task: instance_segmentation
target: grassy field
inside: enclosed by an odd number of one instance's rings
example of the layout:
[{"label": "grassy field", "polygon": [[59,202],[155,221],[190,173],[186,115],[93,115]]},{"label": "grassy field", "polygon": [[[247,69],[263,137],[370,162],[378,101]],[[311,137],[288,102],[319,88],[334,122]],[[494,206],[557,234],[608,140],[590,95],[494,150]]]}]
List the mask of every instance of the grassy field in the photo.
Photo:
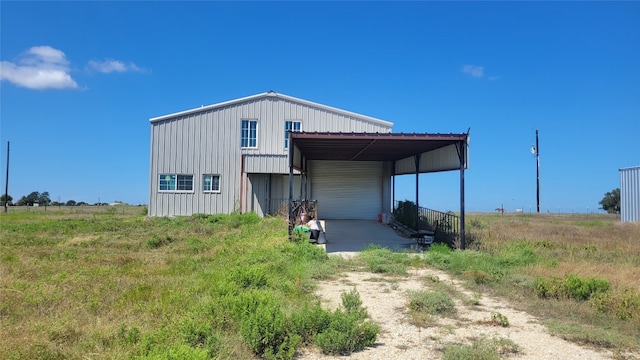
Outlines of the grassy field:
[{"label": "grassy field", "polygon": [[539,317],[552,333],[569,340],[594,346],[610,348],[622,353],[627,349],[640,349],[640,224],[621,224],[617,216],[605,214],[576,214],[572,215],[554,214],[511,214],[503,216],[496,214],[471,214],[468,218],[471,237],[476,241],[469,246],[474,251],[454,252],[444,249],[445,256],[439,256],[437,248],[425,257],[428,263],[447,270],[465,279],[477,290],[490,292],[510,300],[521,308]]},{"label": "grassy field", "polygon": [[469,286],[478,291],[502,296],[542,319],[552,332],[571,341],[612,349],[619,354],[640,349],[640,224],[622,224],[610,215],[519,215],[468,214],[472,250],[454,251],[438,245],[418,258],[373,247],[351,261],[329,257],[313,245],[288,241],[285,221],[279,218],[261,219],[252,214],[217,215],[170,218],[145,218],[145,207],[123,207],[51,208],[0,214],[0,359],[102,359],[135,358],[161,359],[180,358],[290,358],[296,347],[314,344],[329,353],[356,351],[371,342],[378,330],[358,307],[357,294],[343,294],[344,308],[334,313],[322,312],[313,293],[316,282],[348,269],[359,268],[402,276],[408,267],[435,266],[469,281]]}]

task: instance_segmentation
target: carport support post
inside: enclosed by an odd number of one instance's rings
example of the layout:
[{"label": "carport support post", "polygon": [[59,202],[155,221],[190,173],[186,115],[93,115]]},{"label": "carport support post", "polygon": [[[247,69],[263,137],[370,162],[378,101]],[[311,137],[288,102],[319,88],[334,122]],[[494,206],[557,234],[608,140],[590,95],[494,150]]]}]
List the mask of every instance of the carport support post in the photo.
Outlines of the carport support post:
[{"label": "carport support post", "polygon": [[460,149],[459,153],[460,165],[460,230],[461,248],[463,251],[466,247],[465,234],[465,197],[464,172],[466,161],[466,153],[465,155],[466,147],[466,141],[460,143],[459,147]]},{"label": "carport support post", "polygon": [[419,172],[420,154],[416,154],[414,157],[416,173],[416,203],[415,226],[415,230],[419,230],[419,177]]},{"label": "carport support post", "polygon": [[307,187],[307,163],[306,159],[303,155],[302,158],[302,170],[300,173],[300,187],[301,185],[300,192],[301,194],[300,199],[306,199],[308,198]]},{"label": "carport support post", "polygon": [[395,211],[395,175],[396,161],[393,161],[392,164],[392,202],[391,206],[392,214],[394,209]]},{"label": "carport support post", "polygon": [[293,163],[294,147],[292,141],[292,133],[290,130],[288,135],[289,155],[289,188],[288,211],[288,215],[289,219],[288,232],[290,238],[293,231],[293,224],[292,220],[293,216],[292,212],[293,212],[292,206],[293,196]]}]

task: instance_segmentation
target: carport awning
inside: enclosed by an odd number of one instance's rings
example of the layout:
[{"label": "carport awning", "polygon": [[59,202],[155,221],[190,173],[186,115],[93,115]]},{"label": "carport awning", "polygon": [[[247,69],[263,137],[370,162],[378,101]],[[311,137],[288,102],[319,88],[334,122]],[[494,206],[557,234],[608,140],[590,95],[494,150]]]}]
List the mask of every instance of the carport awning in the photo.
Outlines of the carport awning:
[{"label": "carport awning", "polygon": [[[453,170],[460,170],[460,235],[461,247],[465,249],[465,231],[464,224],[465,220],[464,199],[464,171],[468,165],[468,133],[458,134],[435,134],[423,133],[419,134],[389,133],[323,133],[289,132],[290,139],[289,156],[290,177],[289,196],[289,232],[293,229],[294,216],[292,207],[293,195],[293,181],[294,167],[302,171],[302,175],[306,176],[306,161],[312,160],[359,161],[390,161],[394,163],[392,176],[416,173],[416,208],[419,208],[418,177],[420,173]],[[416,219],[420,216],[416,210]]]},{"label": "carport awning", "polygon": [[[413,156],[440,150],[438,158],[433,165],[423,164],[419,172],[451,170],[460,169],[460,161],[456,147],[462,144],[466,147],[469,134],[390,133],[328,133],[292,132],[291,136],[293,145],[295,150],[293,154],[293,165],[297,168],[302,168],[302,155],[307,160],[374,161],[399,161],[403,160],[413,162]],[[416,170],[414,166],[411,172],[400,170],[396,173],[412,173]]]}]

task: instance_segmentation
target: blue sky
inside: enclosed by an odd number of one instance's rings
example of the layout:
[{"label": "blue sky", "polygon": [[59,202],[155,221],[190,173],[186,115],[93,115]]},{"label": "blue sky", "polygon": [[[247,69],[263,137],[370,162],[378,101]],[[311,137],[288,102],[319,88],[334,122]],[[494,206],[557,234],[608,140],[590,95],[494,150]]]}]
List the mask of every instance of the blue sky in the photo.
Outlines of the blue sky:
[{"label": "blue sky", "polygon": [[[619,168],[640,165],[640,2],[46,2],[0,2],[0,140],[1,188],[4,193],[7,139],[11,141],[9,193],[16,199],[33,191],[49,191],[52,200],[96,202],[123,201],[134,204],[148,203],[150,118],[271,90],[393,122],[395,132],[471,132],[470,167],[465,173],[467,211],[491,211],[503,204],[506,209],[536,210],[536,162],[530,151],[538,128],[540,133],[541,209],[545,212],[595,212],[604,193],[619,186]],[[421,175],[421,204],[439,210],[458,210],[458,172]],[[413,198],[415,176],[398,179],[396,199]]]}]

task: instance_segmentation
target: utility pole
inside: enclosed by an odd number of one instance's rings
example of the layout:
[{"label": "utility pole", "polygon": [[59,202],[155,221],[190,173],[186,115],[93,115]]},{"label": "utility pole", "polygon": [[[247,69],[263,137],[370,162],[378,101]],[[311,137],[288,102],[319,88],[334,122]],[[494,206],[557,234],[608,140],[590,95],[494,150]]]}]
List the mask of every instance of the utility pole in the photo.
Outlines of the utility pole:
[{"label": "utility pole", "polygon": [[536,131],[536,142],[535,149],[536,161],[537,189],[537,213],[540,213],[540,172],[539,151],[538,130],[537,128]]},{"label": "utility pole", "polygon": [[9,170],[9,159],[10,143],[11,142],[7,141],[7,152],[6,171],[5,192],[4,212],[7,213],[8,211],[8,190]]}]

